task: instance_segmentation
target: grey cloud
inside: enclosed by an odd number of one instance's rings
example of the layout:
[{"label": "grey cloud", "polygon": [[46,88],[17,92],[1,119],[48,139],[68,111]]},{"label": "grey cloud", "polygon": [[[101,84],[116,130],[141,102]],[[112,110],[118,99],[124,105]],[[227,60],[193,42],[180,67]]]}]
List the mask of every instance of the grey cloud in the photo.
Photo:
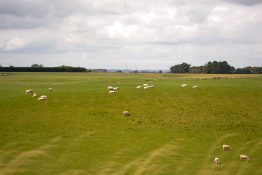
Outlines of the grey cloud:
[{"label": "grey cloud", "polygon": [[82,65],[88,67],[127,68],[141,69],[152,68],[167,68],[172,64],[187,61],[195,65],[199,65],[206,62],[210,58],[225,59],[237,66],[243,66],[247,61],[253,65],[262,64],[261,60],[262,30],[262,7],[259,5],[260,1],[252,1],[248,2],[233,0],[219,0],[215,1],[207,0],[192,1],[188,0],[146,0],[142,1],[138,0],[131,1],[123,0],[72,0],[68,1],[58,0],[0,0],[0,64],[5,65],[10,60],[11,64],[24,65],[35,63],[42,63],[50,66],[59,64]]},{"label": "grey cloud", "polygon": [[9,15],[0,15],[0,21],[1,21],[0,25],[0,29],[30,29],[40,27],[45,27],[49,26],[53,24],[57,24],[59,21],[59,19],[55,18],[41,18],[41,19],[33,17],[25,17]]},{"label": "grey cloud", "polygon": [[22,29],[27,29],[38,27],[46,27],[46,25],[51,25],[63,21],[66,17],[71,16],[77,14],[83,14],[89,16],[99,16],[120,15],[120,9],[113,6],[105,6],[108,5],[101,2],[100,0],[97,6],[92,0],[77,0],[73,1],[53,0],[0,0],[0,29],[16,28],[17,29],[21,28]]},{"label": "grey cloud", "polygon": [[0,14],[6,15],[23,16],[37,17],[40,18],[47,16],[54,17],[62,17],[67,16],[71,14],[77,13],[94,14],[106,14],[104,15],[113,14],[117,14],[119,9],[113,6],[109,6],[112,4],[108,3],[104,3],[100,1],[84,0],[65,1],[61,0],[0,0]]},{"label": "grey cloud", "polygon": [[188,12],[188,16],[193,22],[198,23],[202,23],[206,22],[207,19],[212,9],[210,6],[200,6],[198,7],[193,9]]},{"label": "grey cloud", "polygon": [[233,3],[245,5],[250,6],[260,4],[262,3],[262,0],[224,0],[224,1]]},{"label": "grey cloud", "polygon": [[48,2],[43,0],[26,0],[22,1],[18,0],[1,0],[0,3],[0,14],[9,15],[20,16],[24,16],[41,17],[45,15],[48,11],[50,8],[50,6]]}]

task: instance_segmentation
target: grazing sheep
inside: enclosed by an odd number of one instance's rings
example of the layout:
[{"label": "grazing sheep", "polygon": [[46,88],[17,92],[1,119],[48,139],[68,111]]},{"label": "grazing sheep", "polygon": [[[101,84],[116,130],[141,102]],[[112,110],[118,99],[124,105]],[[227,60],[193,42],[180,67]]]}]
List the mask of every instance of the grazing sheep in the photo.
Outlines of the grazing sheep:
[{"label": "grazing sheep", "polygon": [[249,160],[249,157],[246,155],[240,155],[240,160]]},{"label": "grazing sheep", "polygon": [[114,90],[114,87],[110,86],[108,86],[108,90]]},{"label": "grazing sheep", "polygon": [[191,87],[194,88],[192,89],[197,88],[199,87],[196,85]]},{"label": "grazing sheep", "polygon": [[127,111],[123,111],[123,115],[126,116],[130,116],[129,112]]},{"label": "grazing sheep", "polygon": [[144,87],[149,86],[148,84],[143,84]]},{"label": "grazing sheep", "polygon": [[232,149],[231,148],[229,145],[222,145],[222,147],[224,151],[228,151]]},{"label": "grazing sheep", "polygon": [[140,86],[135,87],[138,89],[139,89],[142,87]]},{"label": "grazing sheep", "polygon": [[48,88],[48,91],[53,91],[53,89],[52,88]]},{"label": "grazing sheep", "polygon": [[110,89],[109,94],[113,94],[117,92],[115,90],[111,90]]},{"label": "grazing sheep", "polygon": [[33,93],[32,97],[36,97],[38,95],[35,93]]},{"label": "grazing sheep", "polygon": [[45,98],[39,97],[38,100],[38,101],[42,101],[47,99]]},{"label": "grazing sheep", "polygon": [[144,86],[144,90],[145,89],[153,88],[155,86],[153,85],[148,85],[147,83],[147,86]]},{"label": "grazing sheep", "polygon": [[33,92],[33,90],[31,89],[29,89],[25,91],[27,94],[32,94]]},{"label": "grazing sheep", "polygon": [[187,84],[181,84],[181,87],[187,87]]},{"label": "grazing sheep", "polygon": [[47,99],[47,96],[46,95],[42,95],[41,97],[40,95],[40,98]]},{"label": "grazing sheep", "polygon": [[39,101],[46,100],[44,99],[40,97],[39,96],[38,101]]},{"label": "grazing sheep", "polygon": [[216,157],[214,160],[214,161],[216,164],[220,164],[220,159]]},{"label": "grazing sheep", "polygon": [[119,90],[119,87],[114,87],[113,90],[115,91]]}]

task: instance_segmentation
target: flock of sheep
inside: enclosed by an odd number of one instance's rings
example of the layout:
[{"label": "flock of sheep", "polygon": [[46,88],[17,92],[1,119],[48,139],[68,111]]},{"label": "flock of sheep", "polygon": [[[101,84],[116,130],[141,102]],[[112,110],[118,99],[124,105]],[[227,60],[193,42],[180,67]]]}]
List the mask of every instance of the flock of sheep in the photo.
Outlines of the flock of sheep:
[{"label": "flock of sheep", "polygon": [[[155,87],[153,86],[155,85],[143,84],[143,87],[145,90],[151,88]],[[142,86],[138,86],[135,88],[139,89],[142,88]]]},{"label": "flock of sheep", "polygon": [[[223,151],[230,151],[231,149],[232,148],[228,145],[222,145]],[[249,160],[249,157],[246,155],[240,155],[240,160]],[[219,158],[217,157],[215,157],[214,162],[217,164],[221,164],[221,162]]]},{"label": "flock of sheep", "polygon": [[[113,94],[118,92],[119,87],[108,86],[109,94]],[[143,87],[146,90],[147,89],[155,87],[153,86],[155,85],[143,84],[143,86],[140,86],[140,85],[135,88],[139,89]],[[229,145],[222,145],[222,147],[224,151],[228,151],[232,149],[231,148]],[[249,160],[249,157],[246,155],[240,155],[240,160]],[[221,164],[221,162],[219,158],[217,157],[215,157],[214,162],[217,164]],[[123,111],[123,116],[130,116],[129,112],[127,111]],[[193,85],[192,88],[195,89],[200,87],[197,85]],[[181,84],[181,87],[186,88],[187,86],[187,84]]]},{"label": "flock of sheep", "polygon": [[[187,84],[181,84],[181,88],[182,87],[186,88],[187,86]],[[197,85],[193,85],[192,88],[194,89],[199,87]]]},{"label": "flock of sheep", "polygon": [[[38,94],[34,93],[35,92],[31,89],[28,89],[25,91],[27,95],[28,94],[32,95],[33,98],[38,96],[36,95]],[[41,95],[38,99],[38,101],[42,101],[47,99],[47,96],[45,95]],[[48,88],[48,91],[53,91],[53,89],[52,88]]]},{"label": "flock of sheep", "polygon": [[[108,90],[109,94],[113,94],[118,92],[119,88],[119,87],[108,86]],[[154,86],[155,85],[143,84],[143,86],[138,86],[135,88],[139,89],[143,87],[145,89],[153,88]]]},{"label": "flock of sheep", "polygon": [[[109,94],[114,94],[118,92],[119,88],[119,87],[108,86],[108,90]],[[139,89],[143,87],[146,90],[154,87],[154,85],[144,84],[141,87],[140,85],[135,88]],[[37,94],[32,91],[34,90],[30,89],[27,89],[26,92],[26,94],[31,94],[33,98],[38,96],[37,95]],[[223,150],[226,151],[230,151],[231,149],[232,148],[228,145],[222,145]],[[38,99],[38,101],[42,101],[47,99],[47,96],[45,95],[41,95]],[[249,157],[246,155],[240,155],[240,160],[249,160]],[[216,157],[215,156],[214,162],[217,164],[221,164],[220,158]],[[129,112],[127,111],[123,111],[123,116],[130,116]],[[187,84],[181,84],[181,87],[186,88],[187,86]],[[192,86],[193,89],[198,88],[200,88],[196,85]],[[48,91],[53,91],[53,89],[52,88],[48,88]]]},{"label": "flock of sheep", "polygon": [[[109,94],[114,94],[118,92],[119,88],[119,87],[108,86],[108,90]],[[145,84],[141,85],[143,86],[139,85],[135,88],[139,89],[142,88],[146,90],[147,89],[153,88],[155,86],[153,85]],[[125,116],[129,116],[130,115],[128,111],[123,111],[123,113],[121,113]],[[181,84],[181,87],[187,87],[187,84]],[[200,88],[196,85],[195,85],[193,86],[191,87],[193,88]]]},{"label": "flock of sheep", "polygon": [[117,91],[119,90],[119,87],[108,86],[109,94],[113,94],[118,92]]},{"label": "flock of sheep", "polygon": [[[114,94],[118,92],[119,88],[119,87],[108,86],[108,90],[109,94]],[[151,88],[155,87],[153,86],[155,85],[143,84],[143,87],[145,90]],[[122,115],[123,114],[125,116],[130,116],[129,112],[127,111],[123,111]],[[139,89],[142,88],[142,86],[138,86],[135,88]]]}]

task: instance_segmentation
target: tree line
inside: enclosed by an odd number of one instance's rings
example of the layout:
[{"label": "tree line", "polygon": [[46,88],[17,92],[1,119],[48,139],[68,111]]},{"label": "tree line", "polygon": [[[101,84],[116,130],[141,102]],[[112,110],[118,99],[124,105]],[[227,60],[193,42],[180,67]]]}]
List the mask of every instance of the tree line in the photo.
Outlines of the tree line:
[{"label": "tree line", "polygon": [[[197,73],[216,74],[262,74],[262,67],[250,67],[250,66],[242,68],[237,68],[237,69],[232,66],[226,61],[209,61],[209,62],[202,66],[191,66],[190,64],[186,63],[178,64],[170,67],[170,72],[173,73],[194,73],[199,74]],[[16,67],[12,66],[6,67],[2,67],[0,64],[0,72],[107,72],[107,70],[105,69],[87,69],[83,67],[76,67],[61,65],[63,66],[53,67],[45,67],[41,64],[34,64],[30,66],[32,67]],[[134,73],[138,73],[140,71],[133,71]],[[157,72],[162,74],[162,71]],[[119,71],[117,72],[121,72],[123,71]]]},{"label": "tree line", "polygon": [[30,67],[16,67],[12,66],[6,67],[1,67],[0,65],[0,72],[91,72],[91,70],[83,67],[76,67],[61,65],[63,66],[53,67],[45,67],[42,65],[34,64]]},{"label": "tree line", "polygon": [[237,68],[237,69],[232,66],[226,61],[209,61],[209,62],[202,66],[191,66],[190,64],[186,63],[178,64],[170,67],[170,72],[173,73],[197,73],[216,74],[262,74],[262,67],[250,67],[250,66],[242,68]]}]

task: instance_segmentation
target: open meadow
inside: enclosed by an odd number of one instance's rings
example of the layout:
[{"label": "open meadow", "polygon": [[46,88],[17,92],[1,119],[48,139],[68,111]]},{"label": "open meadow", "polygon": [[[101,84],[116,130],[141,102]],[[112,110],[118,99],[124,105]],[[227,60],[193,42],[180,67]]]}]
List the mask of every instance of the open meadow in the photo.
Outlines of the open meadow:
[{"label": "open meadow", "polygon": [[[223,75],[157,74],[98,73],[8,73],[8,76],[0,76],[0,175],[83,175],[208,175],[262,175],[262,75]],[[25,93],[25,89],[32,89],[38,95],[46,95],[48,99],[40,101]],[[116,94],[108,94],[108,85],[120,87]],[[154,85],[154,87],[146,90],[135,88],[145,83]],[[229,151],[223,151],[222,144],[228,144],[233,148]],[[247,155],[250,159],[245,161],[238,158],[241,153]],[[220,158],[221,164],[215,164],[214,157]],[[129,111],[130,116],[123,116],[122,111]],[[188,84],[185,89],[180,86],[184,83]],[[192,89],[192,85],[198,85],[199,88]],[[47,90],[52,87],[54,91]]]}]

